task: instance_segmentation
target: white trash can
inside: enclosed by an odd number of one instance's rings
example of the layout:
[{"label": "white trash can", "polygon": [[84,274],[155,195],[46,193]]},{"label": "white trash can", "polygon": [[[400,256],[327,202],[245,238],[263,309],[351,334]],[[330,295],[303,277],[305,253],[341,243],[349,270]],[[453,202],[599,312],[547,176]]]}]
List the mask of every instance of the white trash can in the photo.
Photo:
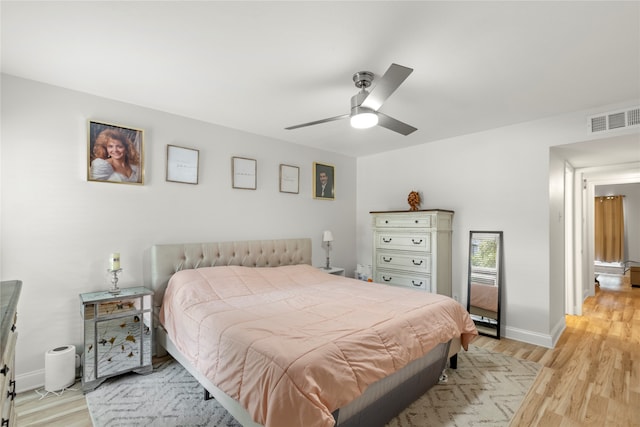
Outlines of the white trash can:
[{"label": "white trash can", "polygon": [[62,390],[74,384],[76,375],[76,350],[74,345],[66,345],[49,350],[45,354],[45,390],[49,392],[54,392]]}]

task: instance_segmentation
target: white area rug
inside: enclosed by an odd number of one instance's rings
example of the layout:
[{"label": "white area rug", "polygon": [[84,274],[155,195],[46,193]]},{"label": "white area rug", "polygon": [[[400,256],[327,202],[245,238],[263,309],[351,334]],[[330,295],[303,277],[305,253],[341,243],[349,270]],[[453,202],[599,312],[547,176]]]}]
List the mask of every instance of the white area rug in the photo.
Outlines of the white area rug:
[{"label": "white area rug", "polygon": [[[469,352],[460,352],[457,370],[447,370],[448,378],[446,382],[435,386],[395,418],[388,423],[387,427],[404,427],[507,426],[539,372],[540,366],[533,362],[524,361],[476,347],[472,345]],[[176,362],[170,360],[154,366],[153,374],[144,375],[130,374],[109,379],[97,389],[86,395],[88,407],[95,427],[133,426],[196,426],[241,427],[215,400],[205,401],[202,386]]]}]

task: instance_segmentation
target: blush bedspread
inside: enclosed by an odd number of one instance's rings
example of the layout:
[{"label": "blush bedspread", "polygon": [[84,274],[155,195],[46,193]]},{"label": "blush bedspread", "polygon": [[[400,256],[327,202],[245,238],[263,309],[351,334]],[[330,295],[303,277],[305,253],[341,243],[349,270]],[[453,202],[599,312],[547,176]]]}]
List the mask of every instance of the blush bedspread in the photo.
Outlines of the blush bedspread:
[{"label": "blush bedspread", "polygon": [[394,372],[427,353],[437,345],[460,335],[464,349],[478,332],[466,310],[451,298],[423,292],[361,281],[328,274],[308,265],[265,268],[252,268],[236,266],[203,268],[179,271],[169,281],[160,314],[160,321],[177,347],[203,375],[246,408],[256,422],[269,427],[329,427],[334,425],[332,412],[360,396],[370,384]]}]

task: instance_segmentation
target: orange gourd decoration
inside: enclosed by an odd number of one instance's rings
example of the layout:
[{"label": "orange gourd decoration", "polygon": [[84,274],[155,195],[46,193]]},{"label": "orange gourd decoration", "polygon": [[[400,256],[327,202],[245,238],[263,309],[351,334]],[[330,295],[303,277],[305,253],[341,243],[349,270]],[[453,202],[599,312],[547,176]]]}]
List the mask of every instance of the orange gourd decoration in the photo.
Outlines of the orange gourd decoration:
[{"label": "orange gourd decoration", "polygon": [[419,193],[415,191],[411,191],[408,196],[408,202],[410,206],[410,211],[417,211],[421,202]]}]

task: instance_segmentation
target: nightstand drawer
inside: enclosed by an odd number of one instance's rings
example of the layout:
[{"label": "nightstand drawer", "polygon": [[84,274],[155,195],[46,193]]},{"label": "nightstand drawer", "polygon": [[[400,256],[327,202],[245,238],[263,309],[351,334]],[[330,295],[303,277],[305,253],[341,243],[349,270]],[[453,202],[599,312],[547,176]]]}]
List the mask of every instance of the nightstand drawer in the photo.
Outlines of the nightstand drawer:
[{"label": "nightstand drawer", "polygon": [[375,274],[374,280],[376,283],[380,283],[425,290],[431,293],[431,280],[430,276],[424,276],[420,275],[412,276],[406,274],[377,270]]},{"label": "nightstand drawer", "polygon": [[376,247],[382,249],[388,249],[412,251],[429,252],[431,251],[431,233],[405,233],[383,232],[375,232],[374,236]]},{"label": "nightstand drawer", "polygon": [[407,271],[413,271],[421,273],[431,273],[431,257],[428,255],[420,255],[416,256],[394,253],[390,253],[381,251],[376,254],[376,264],[378,268],[391,269],[399,269]]},{"label": "nightstand drawer", "polygon": [[84,306],[84,319],[89,320],[94,318],[94,316],[99,318],[115,316],[117,317],[129,314],[133,312],[136,312],[140,309],[135,305],[139,305],[140,298],[136,298],[134,299],[124,299],[100,303],[89,303]]}]

